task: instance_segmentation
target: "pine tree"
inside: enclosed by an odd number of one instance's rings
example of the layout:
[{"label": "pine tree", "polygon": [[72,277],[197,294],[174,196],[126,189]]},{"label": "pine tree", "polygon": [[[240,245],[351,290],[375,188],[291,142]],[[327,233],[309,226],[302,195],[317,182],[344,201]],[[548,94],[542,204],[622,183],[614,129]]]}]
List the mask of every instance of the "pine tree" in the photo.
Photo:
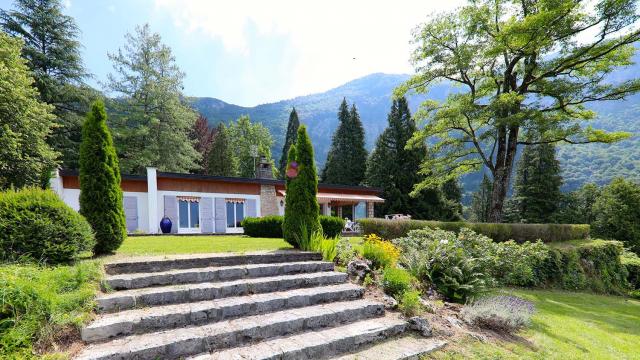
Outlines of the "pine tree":
[{"label": "pine tree", "polygon": [[299,121],[297,113],[294,106],[291,112],[289,118],[285,140],[279,164],[279,176],[284,179],[286,179],[285,173],[287,165],[287,160],[288,152],[292,145],[296,143],[297,139],[297,133],[299,126]]},{"label": "pine tree", "polygon": [[514,200],[518,218],[521,222],[534,223],[541,223],[552,222],[559,206],[562,195],[560,188],[562,184],[562,178],[560,174],[560,166],[555,157],[555,146],[551,143],[526,146],[518,163],[514,187]]},{"label": "pine tree", "polygon": [[338,112],[339,125],[334,134],[332,139],[332,143],[322,175],[322,181],[325,183],[347,185],[359,185],[364,181],[365,177],[367,157],[367,152],[365,148],[365,133],[358,113],[354,103],[349,111],[346,99],[343,99]]},{"label": "pine tree", "polygon": [[203,115],[199,115],[190,134],[190,138],[194,145],[195,150],[201,155],[201,159],[198,163],[198,168],[193,169],[195,173],[205,171],[208,167],[209,153],[215,132],[215,129],[210,129],[209,126],[208,121]]},{"label": "pine tree", "polygon": [[80,212],[91,225],[95,233],[96,243],[94,250],[94,254],[106,254],[114,252],[122,243],[126,235],[126,225],[123,204],[123,197],[120,185],[121,180],[118,160],[113,142],[106,123],[107,117],[104,105],[101,101],[97,101],[92,106],[83,126],[82,139],[80,150]]},{"label": "pine tree", "polygon": [[210,148],[208,155],[208,159],[206,171],[206,174],[217,176],[236,176],[237,172],[236,163],[230,143],[228,132],[224,124],[220,123],[216,129]]},{"label": "pine tree", "polygon": [[319,219],[319,205],[317,201],[317,189],[318,183],[312,143],[306,132],[306,127],[303,125],[299,127],[295,148],[292,146],[288,154],[289,165],[298,170],[291,178],[287,180],[285,214],[283,225],[283,234],[286,241],[296,247],[303,247],[310,235],[317,231],[322,231]]},{"label": "pine tree", "polygon": [[488,222],[491,202],[492,182],[485,173],[482,180],[482,181],[478,190],[472,195],[471,210],[471,221],[478,222]]},{"label": "pine tree", "polygon": [[383,188],[382,196],[386,201],[381,204],[376,204],[375,213],[377,217],[397,213],[410,214],[413,218],[420,219],[449,220],[458,218],[457,210],[460,206],[454,199],[457,195],[452,191],[451,200],[447,200],[441,189],[425,189],[413,197],[409,195],[415,184],[421,181],[419,170],[420,163],[427,154],[427,149],[424,144],[408,149],[404,148],[416,129],[415,123],[412,119],[406,99],[404,97],[393,101],[388,117],[388,126],[377,139],[375,147],[367,162],[366,183],[371,186]]},{"label": "pine tree", "polygon": [[81,53],[81,45],[78,40],[80,32],[73,18],[62,13],[62,0],[14,0],[14,11],[0,10],[0,26],[10,35],[21,38],[24,42],[22,53],[35,79],[34,85],[38,89],[40,100],[54,106],[54,110],[56,126],[47,141],[56,151],[60,152],[63,167],[78,169],[79,146],[81,141],[81,130],[84,116],[89,110],[91,102],[97,98],[98,93],[85,84],[84,80],[89,76],[82,62]]},{"label": "pine tree", "polygon": [[112,106],[116,115],[111,123],[114,133],[121,169],[124,173],[144,173],[146,166],[156,166],[160,171],[187,172],[197,167],[200,156],[188,135],[197,119],[197,113],[186,104],[182,93],[184,73],[179,69],[169,47],[163,44],[159,35],[150,31],[149,24],[141,27],[137,27],[134,34],[127,34],[125,46],[115,54],[108,54],[108,58],[112,61],[115,73],[109,74],[107,87],[117,95]]},{"label": "pine tree", "polygon": [[38,98],[38,90],[32,86],[34,81],[24,60],[20,55],[22,41],[11,37],[0,31],[0,189],[5,189],[13,187],[37,186],[48,180],[49,170],[55,167],[58,154],[46,142],[51,133],[54,123],[53,107],[41,102]]}]

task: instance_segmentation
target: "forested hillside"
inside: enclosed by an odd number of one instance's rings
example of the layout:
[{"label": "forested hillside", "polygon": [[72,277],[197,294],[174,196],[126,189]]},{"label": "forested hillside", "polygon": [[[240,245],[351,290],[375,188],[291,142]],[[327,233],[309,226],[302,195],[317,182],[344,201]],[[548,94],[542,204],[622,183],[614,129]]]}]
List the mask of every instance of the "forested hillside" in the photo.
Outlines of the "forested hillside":
[{"label": "forested hillside", "polygon": [[[296,107],[302,123],[307,124],[316,150],[316,160],[320,168],[324,165],[333,132],[337,125],[337,110],[344,96],[350,104],[355,103],[358,108],[366,133],[367,148],[371,149],[376,138],[387,125],[387,115],[391,102],[391,95],[394,88],[409,76],[376,73],[352,81],[329,91],[253,107],[241,107],[213,98],[191,98],[192,106],[207,118],[212,126],[222,121],[227,123],[247,113],[253,121],[261,122],[270,129],[275,141],[273,150],[274,158],[279,158],[286,129],[286,123],[292,106]],[[559,146],[558,158],[561,162],[565,184],[563,188],[571,191],[586,182],[608,183],[614,176],[623,176],[628,179],[640,180],[640,141],[637,136],[640,132],[640,96],[635,96],[625,101],[593,104],[592,108],[598,113],[598,118],[591,123],[594,127],[612,131],[627,131],[635,134],[631,139],[612,145],[597,144],[566,146]],[[471,174],[462,179],[466,193],[475,190],[481,179],[480,174]],[[446,85],[441,85],[430,90],[430,98],[442,99],[454,89]],[[640,65],[616,74],[617,78],[625,78],[632,75],[636,67],[640,74]],[[410,111],[415,112],[422,98],[409,97]]]}]

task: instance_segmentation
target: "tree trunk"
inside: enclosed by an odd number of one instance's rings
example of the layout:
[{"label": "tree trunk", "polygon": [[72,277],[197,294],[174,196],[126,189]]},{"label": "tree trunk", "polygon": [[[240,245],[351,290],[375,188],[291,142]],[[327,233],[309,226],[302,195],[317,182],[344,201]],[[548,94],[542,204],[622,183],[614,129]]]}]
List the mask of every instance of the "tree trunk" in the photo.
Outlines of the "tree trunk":
[{"label": "tree trunk", "polygon": [[498,134],[498,151],[496,157],[496,162],[493,174],[493,190],[491,196],[491,203],[488,221],[494,223],[500,223],[502,220],[504,201],[506,197],[514,162],[517,146],[518,133],[519,129],[516,125],[508,128],[508,140],[507,137],[507,131],[504,127],[499,129]]}]

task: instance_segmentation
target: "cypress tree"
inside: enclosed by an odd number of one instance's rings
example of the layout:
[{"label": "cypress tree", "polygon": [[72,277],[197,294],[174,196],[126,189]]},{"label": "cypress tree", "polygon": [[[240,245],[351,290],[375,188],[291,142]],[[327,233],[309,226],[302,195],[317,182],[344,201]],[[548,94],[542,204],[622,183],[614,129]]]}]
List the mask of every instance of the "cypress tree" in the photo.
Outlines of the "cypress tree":
[{"label": "cypress tree", "polygon": [[295,107],[293,107],[290,113],[287,129],[285,140],[279,164],[279,174],[281,178],[286,179],[285,171],[287,166],[288,152],[292,145],[296,143],[297,139],[297,133],[299,126],[299,119]]},{"label": "cypress tree", "polygon": [[121,244],[126,236],[126,225],[123,204],[123,197],[120,185],[121,180],[118,161],[112,138],[106,124],[107,115],[102,101],[96,101],[87,116],[82,129],[82,142],[80,148],[80,212],[91,225],[95,233],[96,243],[94,250],[94,254],[105,254],[114,252]]},{"label": "cypress tree", "polygon": [[513,199],[517,215],[517,220],[529,223],[543,223],[552,222],[561,200],[562,196],[560,189],[562,182],[559,163],[555,157],[555,146],[551,144],[538,144],[525,147],[518,165],[515,180]]},{"label": "cypress tree", "polygon": [[304,247],[305,238],[317,231],[322,231],[319,219],[319,205],[316,198],[318,181],[315,167],[313,146],[304,125],[299,127],[295,148],[292,146],[288,154],[289,166],[293,171],[287,171],[285,218],[283,224],[283,234],[286,241],[296,247]]},{"label": "cypress tree", "polygon": [[452,192],[450,201],[445,197],[441,189],[425,189],[421,191],[415,197],[409,196],[415,184],[421,181],[419,173],[420,163],[427,155],[427,147],[423,144],[416,144],[407,150],[406,145],[416,129],[415,123],[412,119],[406,99],[404,97],[393,101],[388,117],[388,126],[381,134],[376,141],[375,147],[367,162],[366,183],[371,186],[383,188],[382,196],[386,201],[381,204],[376,204],[375,213],[377,217],[397,213],[410,214],[413,218],[420,219],[448,220],[458,218],[459,201],[455,205],[456,194]]},{"label": "cypress tree", "polygon": [[343,99],[338,112],[339,125],[334,134],[332,139],[332,143],[322,175],[322,181],[325,183],[347,185],[359,185],[364,181],[365,177],[367,156],[367,152],[365,148],[365,133],[358,113],[355,104],[349,109],[345,98]]},{"label": "cypress tree", "polygon": [[224,124],[220,123],[217,128],[209,149],[206,174],[217,176],[236,176],[236,162],[230,144],[228,132]]}]

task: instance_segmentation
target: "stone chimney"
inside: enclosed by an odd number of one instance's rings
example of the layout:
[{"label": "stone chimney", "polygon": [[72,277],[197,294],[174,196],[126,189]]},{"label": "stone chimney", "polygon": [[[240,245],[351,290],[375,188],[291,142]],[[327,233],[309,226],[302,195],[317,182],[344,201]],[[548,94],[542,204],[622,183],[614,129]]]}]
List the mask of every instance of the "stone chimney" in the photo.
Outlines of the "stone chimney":
[{"label": "stone chimney", "polygon": [[258,165],[257,177],[261,179],[273,179],[272,166],[271,162],[269,162],[265,156],[261,156],[260,161]]}]

